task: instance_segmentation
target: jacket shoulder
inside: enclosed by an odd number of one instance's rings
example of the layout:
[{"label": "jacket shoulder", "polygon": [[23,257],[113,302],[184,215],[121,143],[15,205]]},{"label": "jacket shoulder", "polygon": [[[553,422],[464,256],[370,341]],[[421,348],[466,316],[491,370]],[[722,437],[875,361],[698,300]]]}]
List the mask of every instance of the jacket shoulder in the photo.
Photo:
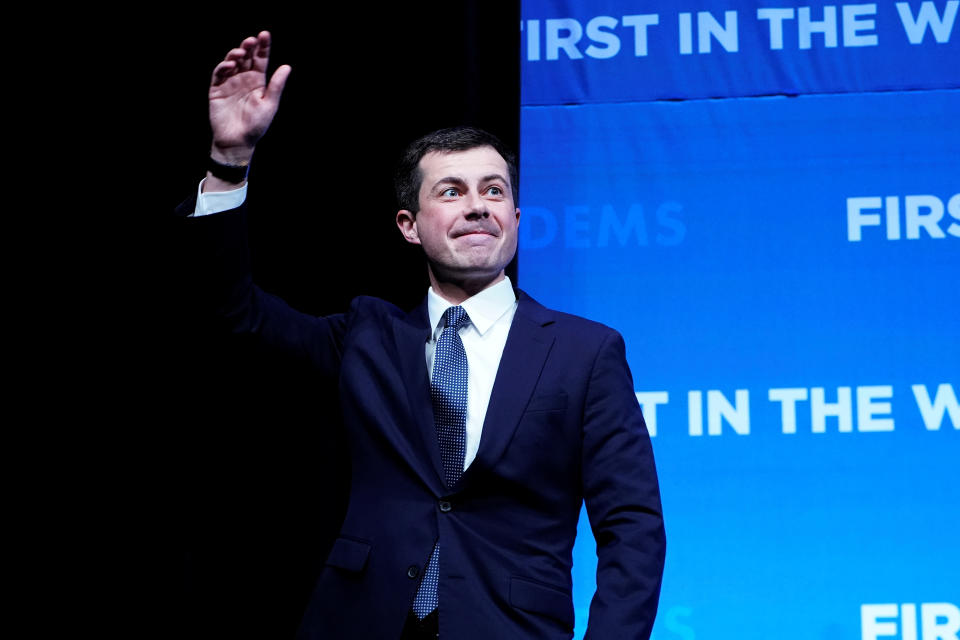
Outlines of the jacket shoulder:
[{"label": "jacket shoulder", "polygon": [[519,305],[518,314],[522,311],[524,315],[539,323],[543,326],[553,326],[554,330],[563,334],[573,334],[586,341],[604,341],[613,338],[621,338],[618,331],[602,323],[580,316],[552,309],[544,306],[522,291],[518,290]]},{"label": "jacket shoulder", "polygon": [[351,300],[349,307],[349,313],[358,315],[393,316],[401,316],[406,314],[399,307],[383,299],[371,296],[357,296]]}]

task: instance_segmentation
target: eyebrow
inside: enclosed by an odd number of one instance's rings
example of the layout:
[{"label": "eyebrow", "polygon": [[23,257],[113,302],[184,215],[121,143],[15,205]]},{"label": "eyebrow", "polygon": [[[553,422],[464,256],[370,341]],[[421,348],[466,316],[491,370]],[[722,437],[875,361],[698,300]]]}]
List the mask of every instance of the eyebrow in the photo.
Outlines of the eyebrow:
[{"label": "eyebrow", "polygon": [[448,176],[440,179],[436,181],[433,188],[435,189],[440,186],[444,184],[452,184],[465,186],[466,182],[461,178],[452,176]]},{"label": "eyebrow", "polygon": [[[436,181],[434,185],[434,189],[444,184],[450,184],[466,186],[466,181],[462,178],[454,176],[446,176]],[[480,183],[487,183],[495,181],[502,181],[505,185],[510,183],[500,174],[495,173],[484,176],[480,179]]]},{"label": "eyebrow", "polygon": [[490,182],[499,180],[505,184],[509,184],[509,181],[500,174],[495,173],[483,177],[480,182]]}]

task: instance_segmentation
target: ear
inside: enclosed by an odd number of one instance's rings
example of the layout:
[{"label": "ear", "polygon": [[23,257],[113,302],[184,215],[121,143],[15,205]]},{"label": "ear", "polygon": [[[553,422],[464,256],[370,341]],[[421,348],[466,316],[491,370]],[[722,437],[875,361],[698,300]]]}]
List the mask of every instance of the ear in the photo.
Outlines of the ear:
[{"label": "ear", "polygon": [[397,225],[407,242],[414,244],[421,244],[417,229],[415,214],[407,210],[399,210],[396,216],[396,221]]},{"label": "ear", "polygon": [[516,208],[515,217],[516,215],[516,222],[519,223],[521,212],[520,208]]}]

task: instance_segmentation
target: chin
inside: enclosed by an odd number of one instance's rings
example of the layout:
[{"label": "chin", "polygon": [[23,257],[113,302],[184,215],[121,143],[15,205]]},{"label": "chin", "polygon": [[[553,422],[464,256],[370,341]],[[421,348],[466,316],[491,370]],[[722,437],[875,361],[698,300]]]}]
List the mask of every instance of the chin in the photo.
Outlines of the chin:
[{"label": "chin", "polygon": [[504,268],[497,264],[466,262],[455,265],[446,265],[438,267],[434,266],[434,273],[442,279],[450,281],[460,281],[493,279],[500,275]]}]

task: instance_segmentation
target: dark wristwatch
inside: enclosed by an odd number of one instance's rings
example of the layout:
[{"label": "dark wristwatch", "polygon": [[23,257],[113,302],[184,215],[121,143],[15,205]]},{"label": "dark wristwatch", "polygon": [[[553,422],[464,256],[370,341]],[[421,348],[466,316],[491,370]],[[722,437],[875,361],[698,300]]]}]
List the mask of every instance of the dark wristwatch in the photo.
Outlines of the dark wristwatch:
[{"label": "dark wristwatch", "polygon": [[207,169],[213,176],[230,183],[238,184],[244,181],[247,177],[249,165],[240,165],[224,164],[219,162],[210,156],[208,159]]}]

